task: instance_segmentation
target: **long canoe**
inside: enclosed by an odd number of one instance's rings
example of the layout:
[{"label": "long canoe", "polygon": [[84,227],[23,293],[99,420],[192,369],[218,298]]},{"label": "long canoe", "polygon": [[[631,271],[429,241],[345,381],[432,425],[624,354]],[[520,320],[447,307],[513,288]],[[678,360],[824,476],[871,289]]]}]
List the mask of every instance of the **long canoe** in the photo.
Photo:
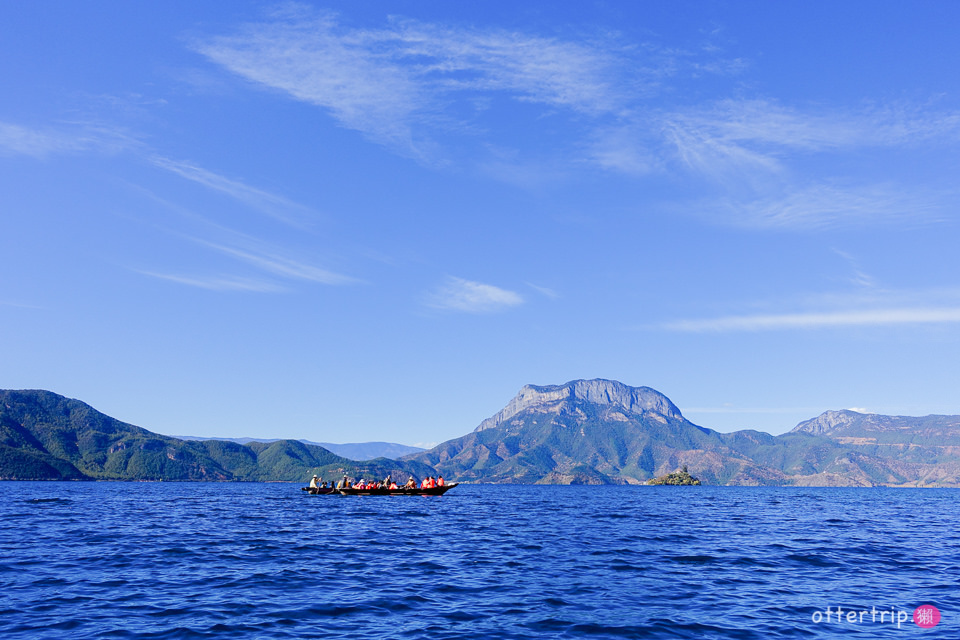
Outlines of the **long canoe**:
[{"label": "long canoe", "polygon": [[460,483],[452,483],[443,486],[428,488],[413,488],[409,489],[405,488],[391,489],[363,489],[345,488],[338,490],[341,495],[442,495],[447,491],[458,485]]},{"label": "long canoe", "polygon": [[338,494],[336,488],[320,487],[302,487],[301,490],[309,492],[312,495],[321,495]]}]

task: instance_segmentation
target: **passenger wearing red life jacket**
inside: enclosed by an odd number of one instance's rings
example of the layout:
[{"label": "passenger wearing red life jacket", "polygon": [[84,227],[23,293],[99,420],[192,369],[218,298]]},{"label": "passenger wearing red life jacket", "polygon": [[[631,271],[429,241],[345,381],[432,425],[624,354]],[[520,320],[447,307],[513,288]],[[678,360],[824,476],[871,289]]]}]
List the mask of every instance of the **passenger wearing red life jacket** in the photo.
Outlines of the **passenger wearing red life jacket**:
[{"label": "passenger wearing red life jacket", "polygon": [[446,485],[442,476],[438,476],[436,480],[436,486],[438,487],[442,487]]},{"label": "passenger wearing red life jacket", "polygon": [[395,490],[399,488],[395,482],[391,482],[389,485],[389,489],[391,490]]}]

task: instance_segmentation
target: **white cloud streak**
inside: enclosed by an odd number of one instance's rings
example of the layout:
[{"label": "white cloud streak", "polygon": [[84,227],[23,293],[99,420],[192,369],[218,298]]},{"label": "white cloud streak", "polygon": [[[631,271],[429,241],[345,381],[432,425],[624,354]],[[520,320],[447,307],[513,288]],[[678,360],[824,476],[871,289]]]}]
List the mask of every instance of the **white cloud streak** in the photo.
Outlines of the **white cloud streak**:
[{"label": "white cloud streak", "polygon": [[[613,34],[576,41],[516,31],[458,27],[394,18],[378,28],[350,27],[333,14],[295,6],[264,21],[248,24],[230,34],[196,40],[194,49],[214,63],[247,80],[323,109],[341,125],[419,161],[440,164],[446,147],[456,145],[457,136],[495,138],[503,133],[503,120],[483,118],[506,102],[531,104],[533,117],[552,123],[541,131],[543,144],[556,143],[554,160],[532,166],[528,157],[506,163],[492,156],[495,143],[469,155],[478,168],[499,179],[536,187],[546,178],[542,166],[559,176],[575,164],[637,177],[682,175],[713,191],[706,211],[719,223],[770,229],[816,229],[847,224],[866,225],[937,220],[957,198],[949,189],[919,189],[894,182],[900,176],[820,175],[828,170],[804,168],[805,181],[797,181],[796,167],[816,155],[829,158],[876,149],[924,151],[930,147],[960,143],[960,111],[938,111],[927,105],[794,106],[763,98],[713,100],[704,104],[663,106],[663,101],[684,93],[679,83],[701,75],[739,73],[748,67],[742,59],[724,60],[719,49],[706,47],[697,53],[660,47],[650,42],[625,42]],[[654,94],[661,102],[651,107]]]},{"label": "white cloud streak", "polygon": [[908,325],[925,324],[949,324],[960,323],[960,308],[895,308],[860,310],[847,310],[823,312],[809,312],[786,314],[731,316],[706,319],[694,319],[674,321],[659,325],[662,329],[681,332],[708,333],[747,332],[779,330]]},{"label": "white cloud streak", "polygon": [[15,308],[35,310],[43,310],[46,308],[39,306],[30,304],[15,302],[7,300],[0,300],[0,306],[10,307]]},{"label": "white cloud streak", "polygon": [[522,304],[524,300],[518,293],[491,285],[449,276],[444,283],[430,294],[427,299],[427,305],[433,308],[471,313],[485,313],[499,311]]},{"label": "white cloud streak", "polygon": [[889,175],[886,182],[851,174],[843,178],[818,175],[821,171],[805,168],[803,182],[797,178],[796,166],[817,156],[829,160],[870,150],[920,151],[960,143],[960,113],[918,109],[865,107],[861,110],[797,109],[766,100],[724,100],[705,106],[647,113],[642,121],[598,129],[586,151],[590,161],[605,169],[639,177],[683,171],[690,177],[705,179],[701,186],[713,184],[710,200],[683,206],[716,222],[743,227],[788,230],[812,230],[846,226],[867,226],[941,222],[955,206],[958,194],[954,188],[925,185],[921,188],[900,182],[900,176]]},{"label": "white cloud streak", "polygon": [[340,285],[355,284],[361,281],[354,278],[330,271],[307,263],[274,253],[257,250],[241,249],[199,239],[193,238],[194,241],[224,254],[253,266],[261,270],[287,279],[302,280],[331,285]]},{"label": "white cloud streak", "polygon": [[133,137],[120,129],[88,124],[75,124],[69,123],[59,128],[50,128],[40,129],[7,122],[0,122],[0,154],[29,156],[40,159],[55,155],[74,154],[93,151],[104,153],[115,153],[140,144]]},{"label": "white cloud streak", "polygon": [[166,158],[156,156],[151,159],[153,165],[210,189],[221,193],[245,205],[288,225],[298,228],[305,228],[305,218],[315,214],[311,209],[281,196],[258,189],[239,181],[230,179],[190,163],[176,161]]},{"label": "white cloud streak", "polygon": [[397,19],[380,29],[352,29],[341,26],[330,13],[307,15],[301,12],[264,23],[247,25],[234,35],[209,38],[196,44],[195,49],[215,63],[252,82],[284,92],[295,99],[322,107],[344,127],[360,131],[371,139],[424,160],[431,153],[430,131],[455,125],[462,131],[470,128],[463,120],[477,113],[483,97],[500,94],[511,99],[594,116],[621,110],[624,98],[616,88],[623,75],[618,54],[602,47],[507,31],[447,27]]},{"label": "white cloud streak", "polygon": [[939,221],[944,214],[945,204],[956,197],[949,192],[928,190],[921,193],[887,184],[864,186],[840,186],[822,183],[802,188],[793,188],[782,194],[762,195],[754,199],[737,199],[726,197],[716,201],[700,203],[699,209],[704,215],[745,227],[789,230],[834,228],[855,225],[905,222],[927,224]]},{"label": "white cloud streak", "polygon": [[275,293],[286,291],[286,288],[274,282],[256,279],[231,276],[189,276],[149,271],[137,270],[140,274],[159,279],[170,281],[179,284],[213,291],[236,292]]},{"label": "white cloud streak", "polygon": [[849,148],[894,147],[960,140],[960,114],[953,112],[927,112],[914,108],[889,108],[881,109],[866,107],[859,111],[822,109],[803,111],[783,106],[773,101],[755,99],[751,100],[723,100],[705,107],[677,111],[663,116],[665,126],[686,132],[688,144],[705,144],[744,148],[751,145],[759,148],[818,152]]},{"label": "white cloud streak", "polygon": [[527,282],[526,284],[533,289],[542,295],[548,298],[553,299],[558,299],[561,295],[551,288],[539,286],[533,283]]}]

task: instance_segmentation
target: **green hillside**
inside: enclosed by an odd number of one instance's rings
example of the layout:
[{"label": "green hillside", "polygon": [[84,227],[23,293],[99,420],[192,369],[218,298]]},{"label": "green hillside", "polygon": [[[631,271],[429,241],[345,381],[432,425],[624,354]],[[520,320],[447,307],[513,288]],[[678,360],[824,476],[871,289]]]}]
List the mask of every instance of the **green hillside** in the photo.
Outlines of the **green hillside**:
[{"label": "green hillside", "polygon": [[269,443],[251,442],[245,445],[219,440],[187,441],[160,435],[106,416],[84,403],[46,391],[0,391],[0,480],[71,480],[75,479],[122,480],[302,481],[317,473],[331,477],[345,473],[353,476],[363,472],[371,477],[392,472],[397,476],[415,471],[418,478],[435,471],[416,463],[403,463],[382,459],[360,463],[336,455],[322,447],[289,440],[280,440]]}]

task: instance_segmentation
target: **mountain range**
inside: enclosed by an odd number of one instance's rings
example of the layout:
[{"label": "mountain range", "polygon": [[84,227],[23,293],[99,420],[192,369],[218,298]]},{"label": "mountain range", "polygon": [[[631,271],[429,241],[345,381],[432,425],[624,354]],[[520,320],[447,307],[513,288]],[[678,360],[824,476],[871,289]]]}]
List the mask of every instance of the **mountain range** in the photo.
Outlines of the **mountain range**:
[{"label": "mountain range", "polygon": [[855,413],[851,411],[829,411],[779,436],[751,430],[722,433],[690,423],[666,396],[648,387],[632,387],[610,380],[575,380],[560,386],[526,386],[497,414],[482,422],[472,433],[444,443],[428,451],[403,458],[432,466],[445,475],[466,481],[544,483],[641,483],[684,466],[706,483],[746,485],[897,486],[960,486],[960,416],[897,417]]},{"label": "mountain range", "polygon": [[80,402],[46,391],[0,391],[0,479],[283,480],[302,480],[315,473],[328,478],[343,474],[368,477],[441,475],[465,482],[580,484],[638,484],[684,467],[707,484],[837,486],[960,486],[960,416],[885,416],[847,411],[828,411],[779,436],[751,430],[722,433],[689,422],[666,396],[649,387],[632,387],[615,381],[596,379],[546,386],[527,385],[497,414],[483,421],[469,434],[397,459],[351,460],[318,445],[292,440],[263,441],[189,440],[160,435],[109,417]]},{"label": "mountain range", "polygon": [[[314,445],[322,447],[339,456],[358,461],[366,461],[378,458],[396,458],[424,451],[425,448],[395,443],[378,441],[358,443],[335,443],[317,442],[302,439],[298,441],[308,445]],[[252,442],[271,443],[279,441],[281,439],[266,439],[246,437],[242,438],[214,438],[176,435],[171,437],[181,440],[194,441],[223,440],[245,445]]]}]

